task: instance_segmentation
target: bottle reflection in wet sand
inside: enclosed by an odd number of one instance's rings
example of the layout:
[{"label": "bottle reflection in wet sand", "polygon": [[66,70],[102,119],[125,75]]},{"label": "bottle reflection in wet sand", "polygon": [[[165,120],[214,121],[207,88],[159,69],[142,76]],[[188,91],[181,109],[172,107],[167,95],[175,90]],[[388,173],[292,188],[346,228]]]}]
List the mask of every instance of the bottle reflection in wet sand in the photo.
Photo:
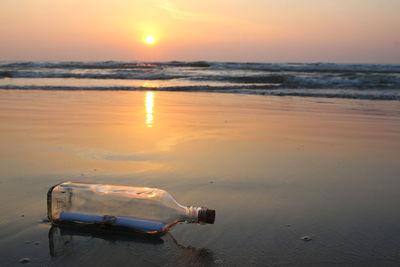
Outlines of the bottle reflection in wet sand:
[{"label": "bottle reflection in wet sand", "polygon": [[187,247],[180,245],[170,233],[161,236],[149,236],[132,233],[131,234],[105,231],[81,229],[76,227],[56,226],[52,226],[49,231],[48,235],[49,239],[49,250],[53,264],[71,265],[76,264],[80,266],[84,265],[91,266],[143,266],[154,265],[186,266],[199,265],[206,266],[214,264],[215,260],[213,252],[209,249],[201,248]]}]

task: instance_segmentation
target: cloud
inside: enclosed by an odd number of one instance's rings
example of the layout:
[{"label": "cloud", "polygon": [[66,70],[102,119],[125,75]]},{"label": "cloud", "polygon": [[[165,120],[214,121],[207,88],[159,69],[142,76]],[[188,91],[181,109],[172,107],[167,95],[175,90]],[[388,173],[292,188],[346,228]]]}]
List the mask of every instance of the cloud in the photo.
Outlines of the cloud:
[{"label": "cloud", "polygon": [[166,0],[158,4],[157,7],[168,12],[173,18],[180,20],[213,20],[222,19],[222,17],[215,14],[205,13],[198,13],[185,11],[178,8],[170,1]]},{"label": "cloud", "polygon": [[90,152],[83,153],[82,152],[80,156],[87,159],[101,160],[112,161],[130,161],[139,162],[150,161],[158,159],[160,155],[160,153],[152,152],[142,152],[124,153],[114,154],[116,153],[111,153],[107,151],[88,151]]}]

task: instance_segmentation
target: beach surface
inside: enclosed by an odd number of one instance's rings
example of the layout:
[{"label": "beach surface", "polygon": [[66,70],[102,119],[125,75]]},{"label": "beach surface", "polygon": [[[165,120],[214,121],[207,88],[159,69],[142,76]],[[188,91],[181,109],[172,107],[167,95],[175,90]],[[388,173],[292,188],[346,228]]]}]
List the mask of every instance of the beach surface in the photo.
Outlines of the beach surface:
[{"label": "beach surface", "polygon": [[[294,266],[400,266],[400,101],[390,101],[286,97],[213,93],[138,91],[70,91],[0,90],[0,266],[21,266],[20,259],[27,258],[29,266],[244,266]],[[123,235],[89,233],[52,227],[46,220],[46,193],[50,186],[68,180],[84,182],[134,186],[158,187],[167,190],[182,205],[200,205],[217,210],[215,225],[178,224],[160,238],[131,237]]]}]

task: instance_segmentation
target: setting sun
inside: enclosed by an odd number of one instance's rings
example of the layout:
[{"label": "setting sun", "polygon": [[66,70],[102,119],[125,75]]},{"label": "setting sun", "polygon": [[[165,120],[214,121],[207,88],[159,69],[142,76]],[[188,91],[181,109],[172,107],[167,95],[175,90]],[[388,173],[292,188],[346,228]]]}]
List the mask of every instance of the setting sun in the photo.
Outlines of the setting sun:
[{"label": "setting sun", "polygon": [[155,40],[154,36],[148,35],[150,36],[146,36],[145,39],[144,38],[146,44],[154,44]]}]

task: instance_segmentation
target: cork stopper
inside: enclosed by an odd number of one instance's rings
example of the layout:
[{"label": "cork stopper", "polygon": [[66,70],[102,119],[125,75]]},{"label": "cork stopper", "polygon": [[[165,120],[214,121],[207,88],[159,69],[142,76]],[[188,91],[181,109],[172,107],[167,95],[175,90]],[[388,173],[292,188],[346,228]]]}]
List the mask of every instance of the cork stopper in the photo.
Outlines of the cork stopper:
[{"label": "cork stopper", "polygon": [[206,208],[201,208],[199,211],[198,215],[198,219],[200,223],[203,223],[214,224],[215,218],[216,213],[215,210],[213,210]]}]

